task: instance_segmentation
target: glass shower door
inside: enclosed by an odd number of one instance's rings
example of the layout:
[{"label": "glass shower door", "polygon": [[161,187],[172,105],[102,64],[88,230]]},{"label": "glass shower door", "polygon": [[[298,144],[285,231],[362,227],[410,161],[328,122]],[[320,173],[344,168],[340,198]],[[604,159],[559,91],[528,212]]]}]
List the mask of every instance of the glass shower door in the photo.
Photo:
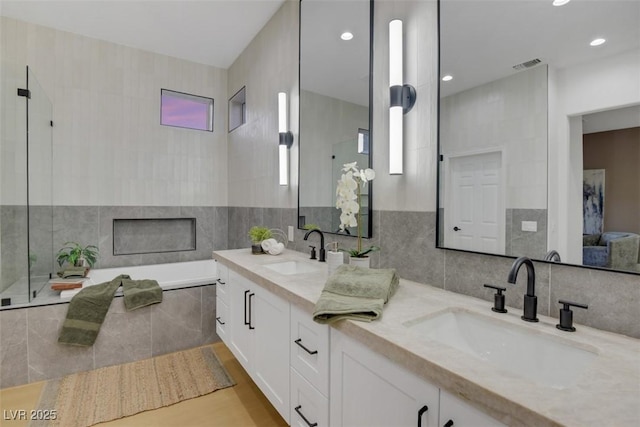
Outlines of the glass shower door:
[{"label": "glass shower door", "polygon": [[55,262],[53,248],[53,213],[52,186],[53,176],[52,147],[53,109],[51,101],[36,78],[31,68],[27,67],[27,84],[30,94],[27,105],[28,183],[28,210],[29,232],[28,241],[29,301],[33,300],[40,291],[44,289],[55,268]]}]

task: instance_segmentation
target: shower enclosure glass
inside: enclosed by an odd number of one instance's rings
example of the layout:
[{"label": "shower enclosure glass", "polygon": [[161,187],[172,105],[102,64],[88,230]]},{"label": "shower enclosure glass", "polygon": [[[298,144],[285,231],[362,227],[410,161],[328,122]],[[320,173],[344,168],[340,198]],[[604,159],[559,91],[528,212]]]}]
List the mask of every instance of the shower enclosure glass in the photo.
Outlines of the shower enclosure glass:
[{"label": "shower enclosure glass", "polygon": [[0,111],[1,173],[2,180],[0,199],[0,296],[3,306],[28,303],[43,289],[55,269],[53,247],[52,176],[52,104],[30,68],[26,67],[26,82],[24,68],[3,62],[0,74],[3,97]]}]

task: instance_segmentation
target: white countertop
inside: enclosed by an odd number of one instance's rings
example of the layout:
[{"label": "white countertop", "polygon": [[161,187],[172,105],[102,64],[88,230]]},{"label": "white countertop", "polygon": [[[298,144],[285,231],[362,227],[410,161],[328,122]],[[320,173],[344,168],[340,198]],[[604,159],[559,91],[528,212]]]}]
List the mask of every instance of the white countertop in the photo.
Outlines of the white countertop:
[{"label": "white countertop", "polygon": [[[401,279],[398,290],[385,307],[382,318],[370,323],[347,320],[338,322],[332,326],[402,366],[411,372],[459,397],[508,425],[547,426],[640,426],[640,340],[576,324],[577,332],[570,333],[556,329],[557,319],[539,315],[539,323],[528,323],[519,319],[523,311],[509,307],[506,314],[491,312],[492,302],[446,291],[432,286]],[[574,384],[564,389],[557,389],[541,385],[489,364],[460,351],[434,341],[416,339],[404,324],[409,321],[434,314],[451,308],[461,308],[467,311],[503,321],[536,334],[544,334],[571,346],[588,349],[599,354]],[[279,256],[252,255],[249,248],[214,252],[214,259],[245,276],[261,286],[311,313],[328,277],[326,264],[311,260],[302,253],[287,250]],[[317,271],[301,274],[283,275],[263,266],[289,260],[308,262],[317,267]]]}]

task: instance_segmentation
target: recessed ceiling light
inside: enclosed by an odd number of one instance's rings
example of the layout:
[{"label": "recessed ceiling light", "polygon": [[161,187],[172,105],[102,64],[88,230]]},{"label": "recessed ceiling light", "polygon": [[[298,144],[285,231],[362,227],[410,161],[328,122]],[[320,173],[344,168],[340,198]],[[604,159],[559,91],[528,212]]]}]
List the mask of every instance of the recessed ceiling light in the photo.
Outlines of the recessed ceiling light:
[{"label": "recessed ceiling light", "polygon": [[570,0],[553,0],[553,6],[562,6],[570,2]]},{"label": "recessed ceiling light", "polygon": [[449,81],[453,79],[454,78],[450,75],[446,75],[442,77],[442,81]]},{"label": "recessed ceiling light", "polygon": [[590,42],[591,47],[592,46],[598,46],[604,44],[606,40],[603,38],[597,38]]},{"label": "recessed ceiling light", "polygon": [[343,32],[340,37],[343,40],[347,41],[353,39],[353,37],[354,37],[352,33],[347,31],[348,32]]}]

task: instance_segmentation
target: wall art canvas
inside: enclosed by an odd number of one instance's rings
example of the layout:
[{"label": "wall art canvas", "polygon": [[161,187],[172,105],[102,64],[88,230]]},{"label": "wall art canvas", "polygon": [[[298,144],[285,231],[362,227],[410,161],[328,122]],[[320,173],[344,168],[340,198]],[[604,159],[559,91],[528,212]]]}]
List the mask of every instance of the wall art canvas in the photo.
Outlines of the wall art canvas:
[{"label": "wall art canvas", "polygon": [[604,220],[605,177],[605,169],[591,169],[583,171],[583,234],[600,234],[603,232]]}]

